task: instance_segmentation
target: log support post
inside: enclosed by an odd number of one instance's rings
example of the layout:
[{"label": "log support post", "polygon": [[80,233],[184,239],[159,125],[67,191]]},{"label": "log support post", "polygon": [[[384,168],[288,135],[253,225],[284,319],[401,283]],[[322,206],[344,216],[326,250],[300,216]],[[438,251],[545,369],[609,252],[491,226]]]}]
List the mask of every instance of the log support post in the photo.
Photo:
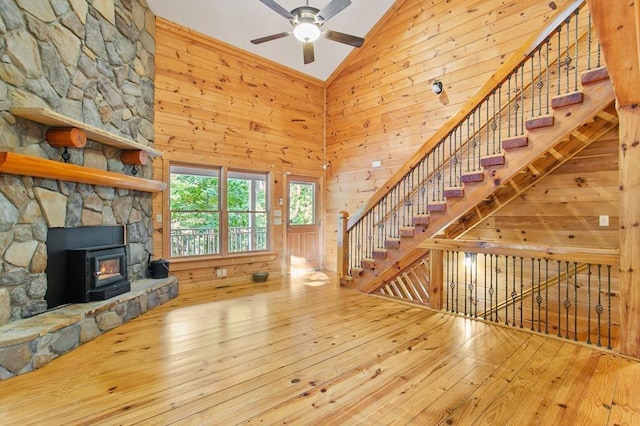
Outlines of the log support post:
[{"label": "log support post", "polygon": [[443,265],[444,258],[442,250],[431,249],[429,256],[429,286],[428,290],[429,294],[429,307],[436,310],[441,310],[443,306],[444,266]]},{"label": "log support post", "polygon": [[337,269],[339,281],[348,276],[348,256],[349,255],[348,234],[347,228],[349,216],[348,212],[344,211],[340,211],[338,214],[337,239]]},{"label": "log support post", "polygon": [[620,224],[620,255],[619,259],[621,292],[620,297],[621,307],[620,350],[622,354],[636,358],[640,358],[640,170],[638,166],[640,162],[640,106],[635,105],[617,109],[620,121],[619,140],[620,156],[619,154],[620,204],[619,218]]}]

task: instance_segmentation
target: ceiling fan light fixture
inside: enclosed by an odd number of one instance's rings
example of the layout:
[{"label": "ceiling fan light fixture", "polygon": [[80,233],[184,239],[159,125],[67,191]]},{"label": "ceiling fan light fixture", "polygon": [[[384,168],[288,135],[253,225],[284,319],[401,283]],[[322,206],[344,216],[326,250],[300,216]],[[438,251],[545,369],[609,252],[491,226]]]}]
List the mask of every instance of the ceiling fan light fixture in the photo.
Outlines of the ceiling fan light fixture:
[{"label": "ceiling fan light fixture", "polygon": [[293,31],[294,36],[301,42],[313,42],[319,38],[321,33],[320,30],[316,24],[308,22],[303,22],[296,25]]}]

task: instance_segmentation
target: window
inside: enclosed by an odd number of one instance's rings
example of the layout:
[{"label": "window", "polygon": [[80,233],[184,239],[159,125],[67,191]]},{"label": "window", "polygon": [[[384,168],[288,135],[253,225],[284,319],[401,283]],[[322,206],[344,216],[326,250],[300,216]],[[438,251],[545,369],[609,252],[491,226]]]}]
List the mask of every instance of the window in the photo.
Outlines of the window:
[{"label": "window", "polygon": [[267,174],[232,170],[224,168],[203,168],[171,165],[170,184],[171,236],[171,257],[226,254],[265,250],[268,246],[268,218],[267,205],[268,195]]},{"label": "window", "polygon": [[266,199],[266,175],[230,171],[228,175],[227,184],[228,239],[228,249],[229,253],[260,250],[267,250],[267,222]]},{"label": "window", "polygon": [[307,182],[291,181],[289,185],[289,215],[290,225],[314,225],[316,220],[315,215],[315,184],[311,182]]}]

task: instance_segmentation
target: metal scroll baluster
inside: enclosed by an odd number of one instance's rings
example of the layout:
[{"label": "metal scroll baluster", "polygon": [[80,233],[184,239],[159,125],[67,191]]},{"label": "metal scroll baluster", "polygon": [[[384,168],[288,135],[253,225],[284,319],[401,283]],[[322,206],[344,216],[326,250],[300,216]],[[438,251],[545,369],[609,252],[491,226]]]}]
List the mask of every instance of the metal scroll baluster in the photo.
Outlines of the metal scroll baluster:
[{"label": "metal scroll baluster", "polygon": [[598,265],[598,302],[596,306],[597,320],[597,346],[601,348],[601,317],[604,310],[601,301],[602,284],[601,279],[602,278],[601,271],[601,265]]},{"label": "metal scroll baluster", "polygon": [[575,58],[575,64],[573,68],[574,70],[574,91],[577,92],[578,90],[578,82],[579,60],[579,9],[577,9],[575,14],[574,21],[575,28],[574,31],[574,38],[575,50],[574,54]]},{"label": "metal scroll baluster", "polygon": [[550,82],[550,60],[549,56],[550,52],[550,39],[545,40],[545,47],[546,51],[545,58],[546,64],[545,69],[546,91],[545,89],[546,103],[546,115],[550,115],[550,95],[551,91]]},{"label": "metal scroll baluster", "polygon": [[494,290],[493,286],[494,266],[494,256],[492,253],[490,256],[490,279],[489,284],[490,282],[489,293],[489,304],[490,320],[493,321],[493,298]]},{"label": "metal scroll baluster", "polygon": [[577,262],[574,262],[574,341],[578,341],[578,277]]},{"label": "metal scroll baluster", "polygon": [[507,80],[508,84],[507,85],[507,92],[508,96],[507,101],[508,110],[507,117],[507,137],[510,138],[511,136],[511,115],[512,109],[511,102],[511,76],[510,74]]},{"label": "metal scroll baluster", "polygon": [[450,297],[451,267],[451,252],[446,250],[445,254],[446,276],[445,282],[446,302],[446,311],[451,312],[450,303]]},{"label": "metal scroll baluster", "polygon": [[588,51],[587,58],[587,70],[591,70],[591,64],[592,42],[592,20],[591,15],[592,14],[588,13],[587,22],[588,27],[587,28],[587,53]]},{"label": "metal scroll baluster", "polygon": [[611,265],[607,265],[607,289],[608,311],[608,317],[607,324],[608,330],[607,337],[608,341],[607,346],[608,349],[612,349],[611,338],[611,326],[612,322],[611,315]]},{"label": "metal scroll baluster", "polygon": [[[475,254],[475,259],[476,263],[474,269],[474,275],[475,279],[473,283],[474,288],[475,292],[475,296],[473,301],[473,305],[475,308],[474,318],[478,318],[478,269],[477,264],[478,260],[477,258],[477,254]],[[486,258],[486,255],[483,255],[483,258]]]},{"label": "metal scroll baluster", "polygon": [[562,337],[561,332],[561,305],[562,307],[561,298],[561,262],[557,260],[557,292],[558,292],[557,296],[557,300],[558,312],[557,311],[558,321],[557,327],[558,329],[558,333],[557,337]]},{"label": "metal scroll baluster", "polygon": [[567,31],[566,32],[566,56],[564,62],[565,69],[566,89],[566,93],[570,93],[570,66],[572,59],[569,54],[570,50],[570,38],[571,34],[570,23],[570,17],[566,22]]},{"label": "metal scroll baluster", "polygon": [[514,255],[512,258],[512,290],[511,295],[512,303],[511,301],[512,307],[512,325],[516,327],[516,303],[517,299],[516,284],[516,258]]},{"label": "metal scroll baluster", "polygon": [[455,260],[454,265],[456,269],[454,277],[455,277],[455,286],[454,288],[453,295],[455,298],[455,312],[456,314],[460,313],[459,306],[458,302],[460,298],[458,292],[458,281],[460,281],[460,252],[455,251],[454,254]]},{"label": "metal scroll baluster", "polygon": [[520,259],[520,328],[523,328],[523,317],[524,309],[523,305],[524,301],[524,271],[523,264],[524,260],[521,256]]},{"label": "metal scroll baluster", "polygon": [[[493,114],[491,122],[492,142],[492,146],[493,152],[495,152],[496,142],[496,132],[498,128],[497,119],[496,100],[496,96],[495,91],[491,93],[492,106],[492,110]],[[489,145],[487,142],[487,146],[486,155],[488,156],[490,153],[489,149]]]},{"label": "metal scroll baluster", "polygon": [[476,109],[471,112],[471,121],[472,119],[471,125],[473,129],[473,135],[471,139],[471,164],[473,164],[473,171],[478,170],[479,169],[475,166],[479,163],[476,162],[476,150],[479,144],[478,141],[478,134],[476,131],[476,126],[478,123],[476,117]]},{"label": "metal scroll baluster", "polygon": [[488,258],[487,254],[484,254],[484,278],[483,293],[484,293],[483,297],[484,301],[483,318],[485,321],[487,318],[487,284],[486,286],[487,280],[487,258]]},{"label": "metal scroll baluster", "polygon": [[557,39],[557,95],[560,96],[561,92],[561,82],[562,68],[561,49],[561,35],[562,27],[559,27],[556,35]]},{"label": "metal scroll baluster", "polygon": [[549,334],[548,328],[549,322],[549,316],[548,318],[549,310],[549,296],[548,292],[549,286],[549,260],[545,258],[545,298],[546,302],[545,311],[545,334]]},{"label": "metal scroll baluster", "polygon": [[566,295],[565,301],[564,301],[566,325],[565,336],[566,339],[569,339],[570,323],[569,321],[571,304],[570,295],[570,291],[569,262],[567,261],[565,265],[566,271],[565,277]]},{"label": "metal scroll baluster", "polygon": [[[541,259],[538,258],[538,293],[536,299],[538,314],[538,324],[537,331],[541,333],[541,305],[543,300],[541,294]],[[533,324],[532,327],[533,329]]]},{"label": "metal scroll baluster", "polygon": [[525,129],[525,83],[524,79],[525,69],[525,64],[523,63],[520,68],[520,82],[521,86],[520,91],[520,116],[519,114],[520,122],[520,136],[524,135]]},{"label": "metal scroll baluster", "polygon": [[591,291],[591,269],[592,265],[588,263],[587,278],[587,294],[588,298],[587,305],[587,338],[586,343],[591,345],[591,306],[592,300]]},{"label": "metal scroll baluster", "polygon": [[493,154],[497,153],[501,147],[502,141],[502,110],[501,112],[502,104],[502,95],[503,83],[501,83],[498,88],[498,110],[494,109],[497,119],[497,132],[498,138],[497,143],[494,143],[493,150]]},{"label": "metal scroll baluster", "polygon": [[[531,86],[531,116],[532,118],[536,116],[535,110],[536,110],[535,106],[536,92],[536,84],[533,84],[536,82],[535,69],[535,64],[536,52],[534,51],[530,57],[531,68],[530,72]],[[540,50],[540,47],[538,47],[538,65],[540,68],[540,58],[539,54]],[[539,69],[538,72],[538,83],[540,82],[541,74]],[[536,115],[541,115],[540,112]],[[541,107],[539,104],[539,109]]]},{"label": "metal scroll baluster", "polygon": [[463,266],[464,270],[464,284],[463,289],[464,309],[464,313],[465,317],[468,313],[467,308],[467,287],[469,284],[470,267],[467,260],[468,259],[468,255],[465,251],[464,256],[464,262]]},{"label": "metal scroll baluster", "polygon": [[531,308],[530,306],[531,312],[531,321],[530,319],[531,327],[531,331],[534,331],[534,326],[535,318],[534,320],[535,309],[534,305],[535,301],[535,296],[534,298],[535,290],[534,286],[535,280],[535,259],[531,258],[531,281],[530,279],[531,285]]},{"label": "metal scroll baluster", "polygon": [[458,186],[454,183],[455,181],[455,175],[456,177],[455,168],[455,153],[453,150],[453,143],[452,138],[453,132],[448,134],[449,157],[449,185],[452,187]]},{"label": "metal scroll baluster", "polygon": [[509,318],[509,313],[508,309],[509,307],[508,303],[509,299],[509,291],[508,289],[509,277],[508,273],[509,269],[508,258],[509,257],[505,256],[505,271],[504,275],[505,291],[504,295],[505,295],[504,303],[505,319],[505,324],[508,325],[509,323],[508,316]]}]

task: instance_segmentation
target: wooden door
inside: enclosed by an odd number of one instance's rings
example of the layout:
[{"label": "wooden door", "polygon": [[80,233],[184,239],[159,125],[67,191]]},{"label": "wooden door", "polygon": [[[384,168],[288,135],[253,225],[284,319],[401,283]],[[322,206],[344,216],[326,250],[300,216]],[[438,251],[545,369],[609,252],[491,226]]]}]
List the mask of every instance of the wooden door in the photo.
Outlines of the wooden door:
[{"label": "wooden door", "polygon": [[311,270],[320,268],[319,225],[318,197],[319,185],[319,178],[289,175],[287,181],[287,251],[290,270]]}]

